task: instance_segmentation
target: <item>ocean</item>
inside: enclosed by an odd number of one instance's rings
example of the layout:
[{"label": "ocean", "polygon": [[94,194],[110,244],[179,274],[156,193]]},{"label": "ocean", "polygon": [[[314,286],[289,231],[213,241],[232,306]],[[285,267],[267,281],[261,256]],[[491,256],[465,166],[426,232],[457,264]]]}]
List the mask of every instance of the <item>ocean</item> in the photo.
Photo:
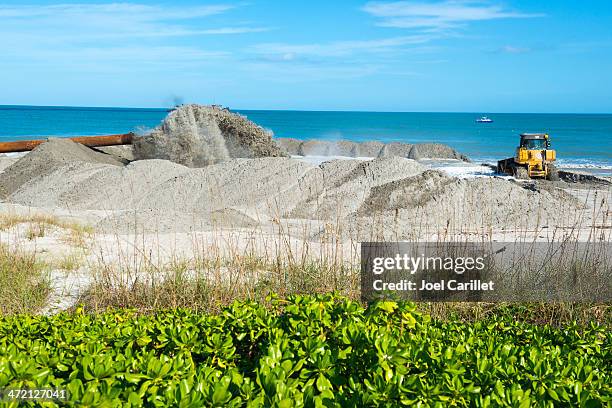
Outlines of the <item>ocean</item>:
[{"label": "ocean", "polygon": [[[584,169],[599,174],[612,174],[612,114],[533,114],[485,113],[495,122],[491,123],[478,123],[474,121],[484,113],[351,112],[312,111],[277,111],[237,110],[242,114],[267,129],[272,131],[275,137],[290,137],[298,139],[347,140],[359,141],[376,140],[385,142],[398,141],[411,143],[424,142],[436,142],[448,144],[476,161],[493,162],[512,155],[518,142],[518,135],[523,132],[544,132],[550,135],[553,146],[557,152],[560,167]],[[66,137],[81,135],[96,135],[145,131],[158,125],[168,113],[166,109],[11,106],[0,106],[0,141],[24,140],[51,136]]]}]

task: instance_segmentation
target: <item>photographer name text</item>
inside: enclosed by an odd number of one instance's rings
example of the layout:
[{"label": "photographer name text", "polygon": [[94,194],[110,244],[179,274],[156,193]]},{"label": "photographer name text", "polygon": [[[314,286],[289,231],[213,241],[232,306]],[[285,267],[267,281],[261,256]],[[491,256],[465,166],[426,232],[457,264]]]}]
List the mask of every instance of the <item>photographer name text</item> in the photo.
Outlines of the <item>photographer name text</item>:
[{"label": "photographer name text", "polygon": [[405,280],[406,279],[396,282],[385,282],[382,280],[373,280],[373,289],[377,291],[447,291],[494,291],[494,282],[492,281],[471,280],[467,282],[459,282],[456,280],[441,280],[433,282],[423,280],[419,281]]}]

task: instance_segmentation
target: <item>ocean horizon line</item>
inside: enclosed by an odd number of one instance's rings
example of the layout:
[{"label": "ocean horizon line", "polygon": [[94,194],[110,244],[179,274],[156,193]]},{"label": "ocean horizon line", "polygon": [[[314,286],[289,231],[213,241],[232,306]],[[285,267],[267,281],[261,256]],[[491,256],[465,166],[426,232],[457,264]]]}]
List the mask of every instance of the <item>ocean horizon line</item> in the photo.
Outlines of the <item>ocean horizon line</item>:
[{"label": "ocean horizon line", "polygon": [[[429,110],[419,111],[415,110],[411,111],[395,110],[354,110],[332,109],[317,109],[313,110],[303,109],[264,109],[242,108],[234,108],[226,106],[222,104],[202,104],[205,105],[216,105],[225,107],[233,111],[254,112],[301,112],[324,113],[367,113],[428,114],[463,114],[486,115],[572,115],[595,116],[611,116],[612,112],[512,112],[508,111],[504,112],[482,111],[437,111]],[[107,111],[118,110],[159,111],[167,111],[173,109],[173,106],[163,107],[112,106],[89,106],[67,105],[32,105],[10,104],[0,104],[0,110],[17,110],[21,109],[42,110],[103,110]]]}]

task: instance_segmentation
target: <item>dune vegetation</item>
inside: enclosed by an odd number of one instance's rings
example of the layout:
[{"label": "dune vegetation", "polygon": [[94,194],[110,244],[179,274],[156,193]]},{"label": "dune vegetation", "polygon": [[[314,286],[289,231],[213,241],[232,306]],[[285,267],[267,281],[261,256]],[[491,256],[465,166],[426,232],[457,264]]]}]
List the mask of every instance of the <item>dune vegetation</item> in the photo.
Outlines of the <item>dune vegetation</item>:
[{"label": "dune vegetation", "polygon": [[365,307],[346,298],[333,295],[305,296],[297,295],[282,299],[271,296],[263,302],[236,302],[214,314],[179,309],[140,314],[133,310],[112,310],[99,314],[89,314],[80,309],[51,316],[6,317],[0,318],[0,386],[5,389],[46,387],[65,391],[70,406],[248,406],[253,407],[276,406],[509,406],[518,407],[541,406],[608,406],[612,401],[610,358],[612,350],[612,335],[602,325],[578,326],[570,324],[557,328],[518,321],[511,316],[492,315],[473,323],[442,321],[418,312],[412,303],[379,302]]}]

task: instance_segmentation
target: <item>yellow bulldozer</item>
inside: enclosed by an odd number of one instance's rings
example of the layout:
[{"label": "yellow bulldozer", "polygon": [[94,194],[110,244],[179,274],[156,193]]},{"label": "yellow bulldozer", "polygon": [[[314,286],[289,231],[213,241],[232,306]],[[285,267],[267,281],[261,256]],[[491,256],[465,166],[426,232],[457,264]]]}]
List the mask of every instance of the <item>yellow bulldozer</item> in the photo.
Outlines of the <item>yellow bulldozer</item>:
[{"label": "yellow bulldozer", "polygon": [[559,174],[554,163],[556,159],[556,152],[550,148],[550,139],[548,134],[538,133],[524,133],[520,135],[520,144],[517,148],[515,157],[513,157],[498,161],[497,166],[497,172],[513,176],[518,179],[542,178],[553,181],[559,180]]}]

